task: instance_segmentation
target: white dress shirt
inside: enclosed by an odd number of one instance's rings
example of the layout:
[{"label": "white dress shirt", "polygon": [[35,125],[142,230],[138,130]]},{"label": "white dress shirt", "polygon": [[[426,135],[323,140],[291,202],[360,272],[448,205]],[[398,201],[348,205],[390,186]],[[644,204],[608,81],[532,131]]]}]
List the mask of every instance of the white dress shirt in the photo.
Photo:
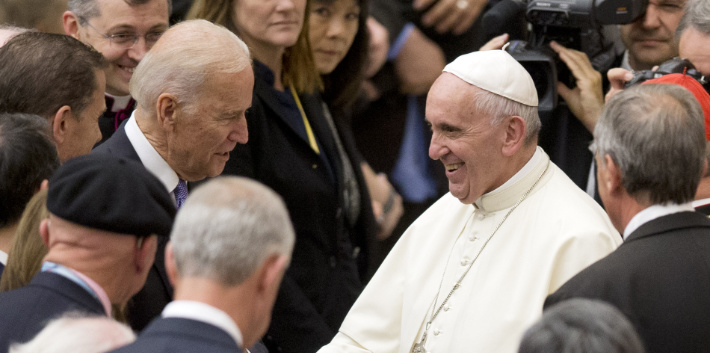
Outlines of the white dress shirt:
[{"label": "white dress shirt", "polygon": [[625,241],[628,236],[642,225],[657,218],[671,214],[689,211],[695,211],[691,202],[687,203],[681,204],[654,205],[647,208],[636,214],[627,225],[623,234],[623,238]]},{"label": "white dress shirt", "polygon": [[164,309],[162,313],[162,318],[183,318],[203,322],[219,328],[225,331],[232,337],[239,347],[243,347],[243,340],[241,332],[236,324],[230,316],[221,310],[207,304],[201,302],[184,300],[177,300],[169,303]]}]

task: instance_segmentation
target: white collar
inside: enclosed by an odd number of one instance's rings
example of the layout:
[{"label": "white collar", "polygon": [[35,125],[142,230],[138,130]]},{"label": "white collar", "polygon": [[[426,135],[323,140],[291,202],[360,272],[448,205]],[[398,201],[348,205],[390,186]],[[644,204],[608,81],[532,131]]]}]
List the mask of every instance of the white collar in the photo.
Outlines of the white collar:
[{"label": "white collar", "polygon": [[223,311],[205,303],[195,301],[183,300],[177,300],[169,303],[164,309],[162,313],[162,318],[180,318],[189,319],[206,323],[212,325],[221,329],[228,333],[235,341],[239,347],[243,347],[243,340],[241,332],[232,318]]},{"label": "white collar", "polygon": [[178,175],[176,173],[149,142],[137,124],[134,111],[125,126],[125,131],[128,138],[146,169],[158,178],[165,186],[168,191],[174,196],[173,192],[179,181]]},{"label": "white collar", "polygon": [[1,250],[0,251],[0,263],[4,265],[7,265],[8,254]]},{"label": "white collar", "polygon": [[688,211],[694,211],[694,209],[691,202],[682,204],[677,204],[653,205],[636,214],[627,225],[624,231],[623,236],[624,241],[625,239],[642,225],[648,222],[661,217],[664,216],[676,213]]},{"label": "white collar", "polygon": [[109,108],[113,112],[117,112],[120,110],[127,108],[128,104],[130,101],[132,97],[130,95],[122,96],[116,96],[106,93],[105,94],[105,95],[113,99],[113,105]]},{"label": "white collar", "polygon": [[536,148],[534,155],[530,159],[517,173],[503,184],[491,192],[495,192],[506,188],[516,183],[521,180],[530,173],[537,164],[538,164],[542,157],[542,153],[540,148]]},{"label": "white collar", "polygon": [[710,198],[705,198],[703,199],[699,199],[692,202],[693,207],[696,208],[702,206],[709,205],[710,203]]}]

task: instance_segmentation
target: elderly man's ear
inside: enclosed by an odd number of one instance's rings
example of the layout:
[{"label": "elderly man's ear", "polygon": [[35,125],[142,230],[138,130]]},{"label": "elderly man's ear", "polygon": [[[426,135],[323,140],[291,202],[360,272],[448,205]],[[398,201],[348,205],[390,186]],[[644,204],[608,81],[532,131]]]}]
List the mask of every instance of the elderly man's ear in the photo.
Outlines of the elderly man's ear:
[{"label": "elderly man's ear", "polygon": [[172,126],[175,124],[176,116],[178,105],[177,97],[169,93],[162,93],[158,98],[156,105],[156,110],[159,126],[164,127]]},{"label": "elderly man's ear", "polygon": [[518,116],[510,116],[501,123],[505,125],[505,133],[502,153],[506,156],[510,156],[515,155],[518,150],[524,145],[527,128],[526,124],[523,118]]}]

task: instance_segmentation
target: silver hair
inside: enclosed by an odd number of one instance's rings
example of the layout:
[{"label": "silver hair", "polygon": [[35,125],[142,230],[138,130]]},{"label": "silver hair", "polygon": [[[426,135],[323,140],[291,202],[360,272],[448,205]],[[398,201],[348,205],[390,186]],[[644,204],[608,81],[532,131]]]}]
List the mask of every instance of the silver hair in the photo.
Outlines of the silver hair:
[{"label": "silver hair", "polygon": [[256,271],[268,257],[275,254],[290,256],[295,240],[294,230],[284,203],[280,197],[272,190],[260,183],[243,177],[219,177],[208,182],[192,192],[176,217],[171,236],[175,260],[179,276],[207,278],[228,286],[239,285]]},{"label": "silver hair", "polygon": [[223,27],[204,20],[188,20],[180,23],[170,28],[144,57],[135,70],[129,85],[130,93],[142,108],[149,112],[153,111],[159,96],[164,93],[170,93],[176,96],[179,103],[195,110],[195,104],[199,99],[201,86],[212,75],[235,73],[251,68],[251,61],[248,46],[232,32]]},{"label": "silver hair", "polygon": [[689,28],[693,28],[704,34],[710,34],[710,1],[704,0],[688,0],[685,6],[685,11],[676,30],[676,40],[679,40],[685,30]]},{"label": "silver hair", "polygon": [[641,339],[630,322],[618,309],[607,303],[595,300],[575,298],[562,302],[545,311],[541,319],[526,331],[519,347],[518,353],[546,353],[550,352],[563,353],[641,353],[645,352]]},{"label": "silver hair", "polygon": [[27,343],[10,345],[9,353],[63,353],[67,352],[78,353],[93,353],[110,351],[130,343],[136,339],[136,335],[128,326],[106,316],[88,316],[84,313],[74,312],[69,312],[49,322],[42,331]]},{"label": "silver hair", "polygon": [[[97,0],[68,0],[67,9],[76,15],[81,25],[85,25],[87,20],[92,18],[101,16],[101,12],[97,3]],[[125,2],[130,6],[142,5],[154,0],[120,0]],[[168,5],[168,14],[172,14],[172,0],[166,0]],[[118,2],[119,0],[113,0]]]},{"label": "silver hair", "polygon": [[491,126],[496,126],[500,124],[504,118],[511,116],[518,116],[522,117],[526,124],[525,146],[536,142],[541,126],[541,122],[538,113],[537,107],[529,106],[512,100],[494,93],[478,88],[477,88],[474,94],[473,100],[475,104],[476,113],[491,117]]},{"label": "silver hair", "polygon": [[619,168],[623,186],[627,193],[640,203],[661,204],[672,202],[680,204],[693,200],[704,167],[705,155],[704,117],[700,105],[692,94],[684,88],[677,85],[661,84],[648,84],[630,88],[616,95],[607,103],[595,129],[595,142],[593,147],[602,161],[607,154]]}]

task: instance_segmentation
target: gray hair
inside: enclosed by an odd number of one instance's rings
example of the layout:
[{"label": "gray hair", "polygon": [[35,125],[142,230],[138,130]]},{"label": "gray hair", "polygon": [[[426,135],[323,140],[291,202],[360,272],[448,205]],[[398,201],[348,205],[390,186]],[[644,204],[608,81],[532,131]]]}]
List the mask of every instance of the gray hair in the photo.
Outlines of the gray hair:
[{"label": "gray hair", "polygon": [[545,311],[541,319],[526,331],[519,347],[518,353],[546,353],[550,352],[563,353],[641,353],[645,351],[642,342],[631,323],[618,309],[604,302],[593,300],[576,298],[564,301]]},{"label": "gray hair", "polygon": [[704,167],[705,153],[704,118],[700,105],[692,94],[684,88],[677,85],[659,84],[649,84],[632,87],[618,94],[606,105],[595,129],[595,142],[593,148],[601,159],[608,154],[620,170],[623,186],[627,193],[640,203],[662,204],[671,202],[680,204],[693,200]]},{"label": "gray hair", "polygon": [[[68,0],[68,10],[75,14],[78,18],[80,24],[85,25],[88,19],[101,16],[100,10],[96,0]],[[122,0],[132,7],[145,4],[154,0]],[[172,0],[166,0],[168,5],[168,14],[172,13]]]},{"label": "gray hair", "polygon": [[178,273],[182,277],[202,277],[217,281],[224,285],[233,286],[241,283],[254,273],[267,257],[277,254],[290,256],[295,239],[294,231],[284,202],[274,191],[256,181],[240,177],[218,177],[201,186],[192,192],[176,217],[171,236]]},{"label": "gray hair", "polygon": [[518,116],[522,117],[526,124],[526,128],[525,145],[536,143],[539,131],[541,127],[541,122],[538,113],[537,107],[529,106],[477,87],[473,99],[475,103],[476,113],[491,117],[491,126],[498,126],[507,116]]},{"label": "gray hair", "polygon": [[180,23],[170,28],[144,57],[136,68],[129,85],[130,93],[142,108],[152,112],[159,96],[167,92],[176,96],[179,102],[191,107],[199,100],[201,85],[212,75],[238,73],[245,69],[251,69],[251,61],[249,51],[245,43],[230,31],[223,27],[204,20],[188,20]]},{"label": "gray hair", "polygon": [[685,11],[676,30],[676,40],[679,40],[685,30],[692,27],[704,34],[710,34],[710,2],[706,0],[689,0],[685,6]]},{"label": "gray hair", "polygon": [[8,353],[62,353],[66,352],[79,353],[92,353],[109,351],[133,342],[136,338],[135,334],[128,326],[106,316],[88,316],[84,313],[70,312],[52,321],[29,342],[22,344],[12,344]]}]

